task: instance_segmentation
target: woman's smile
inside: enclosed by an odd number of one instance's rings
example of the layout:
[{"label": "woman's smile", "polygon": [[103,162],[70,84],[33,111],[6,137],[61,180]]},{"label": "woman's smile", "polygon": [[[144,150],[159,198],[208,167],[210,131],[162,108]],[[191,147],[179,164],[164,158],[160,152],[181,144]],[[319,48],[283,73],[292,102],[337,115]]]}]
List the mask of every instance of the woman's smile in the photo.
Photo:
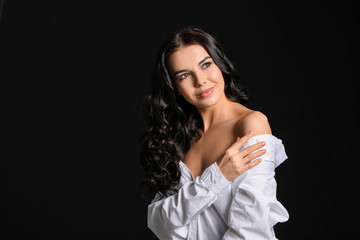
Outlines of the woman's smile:
[{"label": "woman's smile", "polygon": [[199,98],[205,98],[209,96],[213,93],[214,89],[214,85],[213,87],[207,89],[198,94],[195,95]]}]

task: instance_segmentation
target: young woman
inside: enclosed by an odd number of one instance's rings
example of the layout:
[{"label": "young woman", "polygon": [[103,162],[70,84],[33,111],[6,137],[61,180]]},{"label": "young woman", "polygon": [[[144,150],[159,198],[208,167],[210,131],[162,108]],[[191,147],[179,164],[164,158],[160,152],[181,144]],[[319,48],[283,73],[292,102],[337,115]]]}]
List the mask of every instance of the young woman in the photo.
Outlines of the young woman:
[{"label": "young woman", "polygon": [[247,96],[238,86],[238,76],[232,64],[226,57],[221,46],[212,36],[197,28],[185,28],[173,34],[165,43],[160,50],[152,75],[150,93],[144,103],[145,116],[148,127],[141,157],[146,173],[146,181],[157,194],[148,208],[148,226],[159,239],[241,239],[262,240],[276,239],[273,228],[277,222],[285,222],[288,218],[288,212],[276,198],[276,185],[274,169],[287,158],[282,141],[273,135],[266,116],[261,112],[252,110],[244,106],[247,101]]}]

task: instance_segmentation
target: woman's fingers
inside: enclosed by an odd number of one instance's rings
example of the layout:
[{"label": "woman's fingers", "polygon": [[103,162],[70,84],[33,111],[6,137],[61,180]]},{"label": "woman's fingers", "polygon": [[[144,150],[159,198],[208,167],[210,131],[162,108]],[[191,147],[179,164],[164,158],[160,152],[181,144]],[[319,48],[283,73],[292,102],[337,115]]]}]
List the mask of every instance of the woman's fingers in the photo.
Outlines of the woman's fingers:
[{"label": "woman's fingers", "polygon": [[251,154],[244,155],[244,153],[242,151],[237,153],[233,155],[232,156],[232,160],[236,162],[238,162],[243,165],[248,163],[254,159],[259,157],[264,154],[265,154],[266,150],[264,149],[262,149],[255,152],[249,153]]},{"label": "woman's fingers", "polygon": [[265,154],[266,150],[265,149],[261,149],[263,150],[260,150],[250,154],[243,158],[242,158],[241,162],[242,160],[243,164],[250,164],[252,160],[257,158],[264,154]]},{"label": "woman's fingers", "polygon": [[249,163],[245,165],[247,169],[249,169],[256,166],[257,165],[263,160],[259,159],[256,159],[255,161],[251,162],[249,162]]},{"label": "woman's fingers", "polygon": [[257,143],[250,146],[246,148],[241,151],[240,152],[243,158],[244,157],[248,155],[256,150],[257,150],[265,146],[266,144],[266,142],[264,141]]},{"label": "woman's fingers", "polygon": [[246,134],[246,135],[241,138],[238,137],[237,139],[230,148],[233,150],[238,151],[246,142],[247,141],[253,136],[253,132],[251,131]]},{"label": "woman's fingers", "polygon": [[219,169],[228,180],[231,181],[240,175],[247,170],[257,165],[261,162],[261,159],[255,159],[264,154],[266,150],[264,149],[258,150],[265,146],[265,142],[260,142],[252,145],[240,151],[241,147],[253,136],[253,132],[248,132],[244,137],[240,138],[238,137],[234,143],[228,148],[222,158],[217,161]]},{"label": "woman's fingers", "polygon": [[250,166],[247,167],[251,167],[256,165],[261,162],[256,161],[255,160],[256,164],[251,162],[253,160],[259,157],[264,154],[265,154],[266,150],[264,149],[258,150],[266,145],[266,141],[259,142],[248,147],[239,152],[239,148],[244,145],[247,140],[252,137],[252,132],[250,132],[242,138],[240,139],[238,138],[233,147],[237,147],[237,151],[232,157],[233,160],[238,161],[245,165],[245,164]]}]

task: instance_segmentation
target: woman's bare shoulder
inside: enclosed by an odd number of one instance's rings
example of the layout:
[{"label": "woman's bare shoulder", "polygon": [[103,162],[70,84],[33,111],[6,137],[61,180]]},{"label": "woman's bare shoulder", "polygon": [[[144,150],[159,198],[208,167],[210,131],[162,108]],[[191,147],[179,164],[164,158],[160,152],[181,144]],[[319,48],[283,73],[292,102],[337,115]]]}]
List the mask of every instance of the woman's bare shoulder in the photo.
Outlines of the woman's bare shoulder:
[{"label": "woman's bare shoulder", "polygon": [[239,136],[243,136],[248,132],[253,131],[254,135],[267,134],[272,134],[270,126],[268,120],[267,116],[263,113],[259,111],[251,110],[249,109],[246,113],[239,117],[235,129],[237,135]]}]

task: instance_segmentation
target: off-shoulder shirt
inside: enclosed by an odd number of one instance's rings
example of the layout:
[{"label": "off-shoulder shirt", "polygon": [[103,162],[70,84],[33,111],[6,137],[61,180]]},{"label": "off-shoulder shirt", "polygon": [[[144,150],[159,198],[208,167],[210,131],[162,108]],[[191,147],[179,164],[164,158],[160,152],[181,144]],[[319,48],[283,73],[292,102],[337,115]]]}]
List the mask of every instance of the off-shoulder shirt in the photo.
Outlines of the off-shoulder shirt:
[{"label": "off-shoulder shirt", "polygon": [[162,199],[158,193],[148,207],[148,226],[159,239],[222,240],[242,239],[259,240],[269,240],[276,239],[273,227],[276,223],[288,221],[289,216],[287,211],[277,199],[276,194],[275,168],[283,162],[287,157],[282,140],[270,134],[264,134],[251,137],[239,150],[240,151],[249,146],[261,141],[266,141],[266,153],[260,157],[263,162],[248,170],[231,182],[226,179],[219,169],[216,161],[205,169],[201,176],[194,178],[185,164],[181,160],[180,165],[182,174],[177,193]]}]

